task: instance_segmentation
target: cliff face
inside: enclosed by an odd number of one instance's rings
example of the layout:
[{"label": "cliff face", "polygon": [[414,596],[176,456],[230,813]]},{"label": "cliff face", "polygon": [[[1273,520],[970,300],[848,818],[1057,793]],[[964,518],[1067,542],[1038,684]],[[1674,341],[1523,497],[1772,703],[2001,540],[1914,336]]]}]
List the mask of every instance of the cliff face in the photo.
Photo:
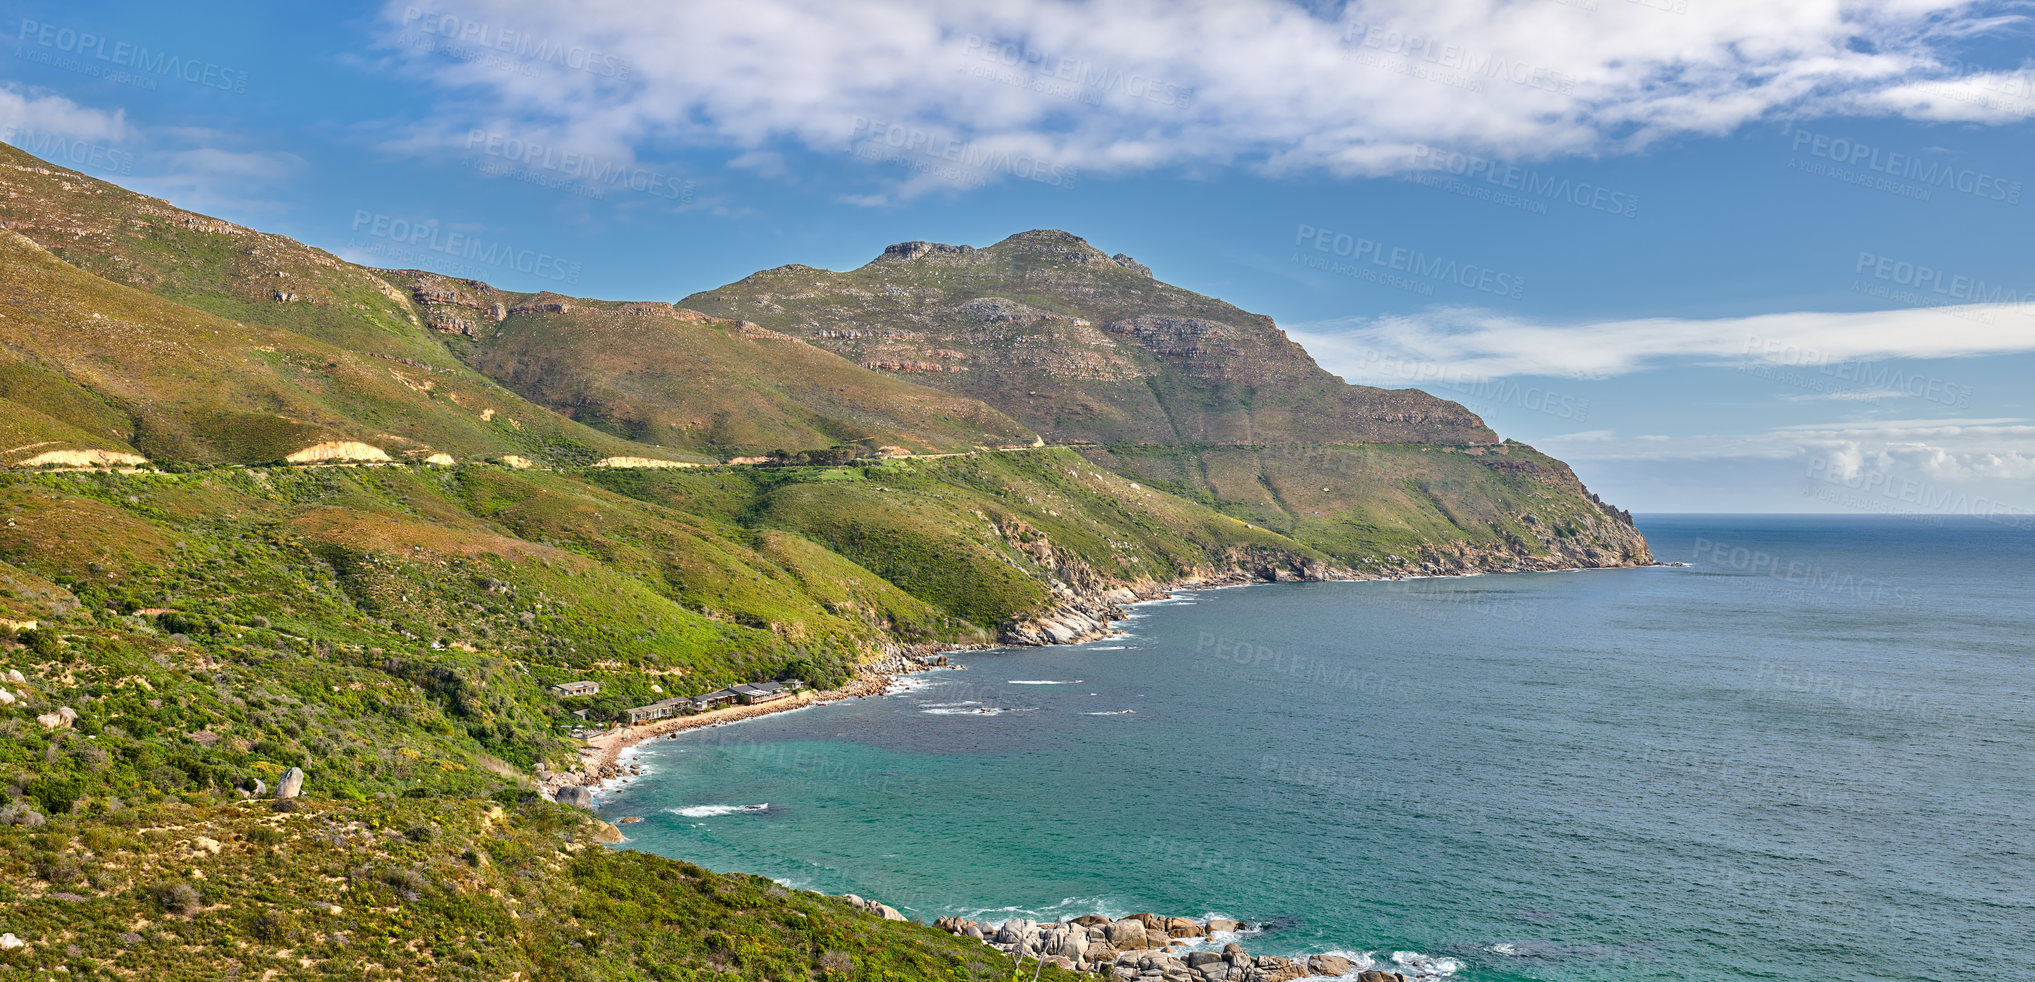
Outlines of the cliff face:
[{"label": "cliff face", "polygon": [[1066,231],[1038,230],[1016,234],[985,249],[920,242],[895,244],[860,269],[838,273],[803,266],[779,267],[685,299],[681,305],[723,316],[744,318],[805,339],[862,365],[982,400],[1056,442],[1183,444],[1334,442],[1494,443],[1497,439],[1472,412],[1423,392],[1346,385],[1326,371],[1268,318],[1154,279],[1150,270],[1126,255],[1109,256]]}]

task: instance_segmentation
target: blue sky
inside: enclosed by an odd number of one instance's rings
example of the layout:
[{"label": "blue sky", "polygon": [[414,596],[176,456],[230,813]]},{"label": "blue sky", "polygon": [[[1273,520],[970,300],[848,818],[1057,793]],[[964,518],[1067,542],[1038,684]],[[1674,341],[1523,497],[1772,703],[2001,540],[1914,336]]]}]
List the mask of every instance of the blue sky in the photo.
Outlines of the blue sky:
[{"label": "blue sky", "polygon": [[[1161,278],[1269,315],[1351,382],[1426,388],[1479,410],[1501,432],[1566,458],[1606,498],[1639,511],[1955,512],[1994,515],[2004,528],[2035,528],[2035,200],[2035,26],[2018,6],[1898,0],[1830,5],[1651,0],[1282,4],[788,2],[662,6],[463,0],[358,6],[25,2],[0,23],[0,137],[92,174],[365,262],[479,276],[508,288],[671,300],[786,262],[847,269],[908,238],[985,245],[1024,228],[1064,228],[1148,264]],[[467,241],[522,257],[496,266],[453,254]]]}]

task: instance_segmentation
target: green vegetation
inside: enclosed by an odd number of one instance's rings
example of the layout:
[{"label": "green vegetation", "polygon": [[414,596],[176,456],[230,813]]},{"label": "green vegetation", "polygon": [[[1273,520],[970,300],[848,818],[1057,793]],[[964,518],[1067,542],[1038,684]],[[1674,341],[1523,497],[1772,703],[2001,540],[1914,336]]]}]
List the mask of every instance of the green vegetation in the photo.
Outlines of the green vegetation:
[{"label": "green vegetation", "polygon": [[[61,817],[37,828],[0,828],[0,905],[7,928],[30,946],[0,953],[0,965],[22,972],[62,971],[77,978],[251,979],[273,972],[287,978],[562,979],[732,979],[1009,980],[1012,966],[999,952],[924,925],[874,919],[841,900],[787,889],[761,877],[717,874],[686,863],[591,845],[597,825],[582,814],[511,791],[491,800],[420,797],[379,798],[363,804],[314,803],[284,814],[257,802],[131,807],[89,823]],[[1068,979],[1073,975],[1046,966],[1041,978]]]},{"label": "green vegetation", "polygon": [[[298,243],[177,209],[0,146],[0,925],[27,944],[0,950],[0,968],[85,978],[419,977],[506,978],[991,979],[1026,973],[986,947],[769,883],[593,845],[615,830],[536,796],[532,773],[576,761],[580,728],[657,699],[775,677],[832,687],[895,651],[1023,638],[1064,607],[1184,580],[1644,562],[1645,542],[1556,460],[1494,438],[1471,413],[1429,395],[1342,386],[1262,318],[1168,285],[1063,233],[1025,232],[989,249],[889,256],[847,274],[784,266],[688,301],[709,311],[514,293],[427,273],[364,269]],[[279,466],[312,444],[338,444],[376,466]],[[291,767],[309,774],[301,801],[265,797]],[[599,695],[560,701],[546,687],[580,678],[601,683]],[[1110,445],[1037,447],[1038,434]],[[718,466],[739,453],[765,466]]]}]

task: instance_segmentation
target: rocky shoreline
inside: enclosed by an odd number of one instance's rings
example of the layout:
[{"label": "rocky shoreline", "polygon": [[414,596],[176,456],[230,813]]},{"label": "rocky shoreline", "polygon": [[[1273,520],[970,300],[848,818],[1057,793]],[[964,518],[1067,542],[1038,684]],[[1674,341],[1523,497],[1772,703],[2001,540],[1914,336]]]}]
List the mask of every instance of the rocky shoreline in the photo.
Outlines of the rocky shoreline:
[{"label": "rocky shoreline", "polygon": [[[1298,958],[1250,954],[1233,940],[1213,948],[1216,943],[1249,929],[1243,922],[1215,918],[1203,919],[1140,913],[1117,919],[1092,914],[1047,924],[1019,918],[994,926],[958,917],[939,917],[933,925],[949,933],[974,938],[1017,958],[1034,958],[1071,970],[1103,974],[1124,982],[1281,982],[1309,978],[1353,979],[1357,982],[1409,982],[1404,973],[1373,968],[1369,958],[1324,953]],[[849,894],[849,902],[886,918],[904,919],[893,909]]]},{"label": "rocky shoreline", "polygon": [[[1007,626],[1000,634],[998,645],[1035,646],[1082,643],[1116,636],[1115,623],[1129,616],[1129,605],[1172,597],[1173,591],[1220,588],[1278,582],[1360,581],[1513,572],[1552,571],[1658,565],[1648,556],[1643,562],[1588,555],[1552,557],[1484,553],[1459,547],[1374,570],[1350,569],[1281,554],[1237,555],[1226,570],[1204,569],[1171,581],[1145,580],[1127,584],[1106,582],[1079,560],[1054,554],[1052,587],[1059,600],[1054,607],[1039,616]],[[687,731],[825,703],[892,692],[902,676],[930,670],[924,656],[984,649],[992,645],[891,645],[882,657],[863,665],[861,674],[842,687],[775,703],[732,707],[635,727],[621,727],[591,738],[573,767],[555,771],[541,764],[535,774],[538,790],[556,800],[592,808],[592,791],[607,782],[634,775],[620,760],[623,751],[642,742]]]}]

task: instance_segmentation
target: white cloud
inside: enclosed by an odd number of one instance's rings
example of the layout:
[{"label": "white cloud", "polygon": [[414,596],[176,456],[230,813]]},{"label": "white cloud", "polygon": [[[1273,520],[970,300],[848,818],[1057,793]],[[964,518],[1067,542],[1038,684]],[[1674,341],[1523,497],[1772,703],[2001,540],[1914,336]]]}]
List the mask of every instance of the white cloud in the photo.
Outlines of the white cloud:
[{"label": "white cloud", "polygon": [[1890,87],[1873,94],[1871,101],[1905,116],[1934,121],[2002,123],[2035,117],[2035,70],[2024,69],[2010,72],[1985,72],[1945,79],[1920,80]]},{"label": "white cloud", "polygon": [[1545,323],[1474,308],[1443,308],[1417,314],[1345,319],[1290,328],[1288,332],[1327,368],[1355,383],[1406,385],[1433,380],[1468,381],[1519,375],[1589,378],[1627,374],[1675,361],[1723,364],[1757,363],[1814,367],[1885,358],[1942,358],[2035,351],[2035,313],[2026,302],[1842,313],[1797,312],[1714,319],[1644,318],[1567,324]]},{"label": "white cloud", "polygon": [[[450,128],[508,116],[577,145],[625,147],[667,141],[759,151],[796,146],[843,153],[858,145],[960,166],[891,170],[906,192],[999,179],[1039,165],[1100,174],[1239,163],[1266,169],[1377,175],[1404,171],[1427,144],[1520,160],[1626,151],[1685,134],[1720,134],[1780,114],[1859,113],[1998,121],[2018,116],[1970,101],[2002,74],[1954,67],[1945,59],[1951,45],[2016,23],[1985,4],[1960,0],[1852,0],[1846,3],[1703,0],[1678,9],[1609,0],[1594,6],[1473,0],[1377,0],[1320,10],[1279,0],[1113,1],[748,0],[740,4],[643,4],[613,0],[564,5],[541,0],[443,0],[425,14],[409,0],[389,0],[382,21],[389,56],[444,86]],[[879,127],[902,145],[867,139]]]},{"label": "white cloud", "polygon": [[0,128],[58,136],[69,139],[102,142],[116,142],[125,138],[130,130],[122,110],[110,111],[82,106],[64,97],[48,94],[33,94],[8,87],[0,87]]}]

